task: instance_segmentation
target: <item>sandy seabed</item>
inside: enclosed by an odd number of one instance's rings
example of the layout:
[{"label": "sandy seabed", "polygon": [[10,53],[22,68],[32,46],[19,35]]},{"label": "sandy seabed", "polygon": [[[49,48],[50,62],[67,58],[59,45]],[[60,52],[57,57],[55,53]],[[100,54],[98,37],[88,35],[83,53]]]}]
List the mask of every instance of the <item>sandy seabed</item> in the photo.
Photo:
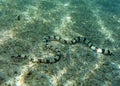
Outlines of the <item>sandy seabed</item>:
[{"label": "sandy seabed", "polygon": [[[0,86],[119,86],[120,82],[120,32],[120,17],[117,13],[112,12],[106,6],[105,2],[100,1],[96,0],[91,1],[87,0],[63,0],[36,0],[30,1],[20,0],[22,1],[14,0],[16,1],[10,0],[1,0],[0,3]],[[59,62],[52,64],[35,63],[31,62],[31,59],[45,58],[55,53],[48,49],[44,49],[43,37],[53,35],[57,35],[64,39],[69,40],[73,39],[74,37],[81,36],[86,37],[93,43],[97,46],[103,48],[107,48],[111,50],[114,55],[110,56],[101,55],[94,52],[83,44],[69,45],[65,45],[58,42],[49,42],[57,47],[63,52],[64,56]],[[119,1],[116,1],[115,4],[120,3]]]}]

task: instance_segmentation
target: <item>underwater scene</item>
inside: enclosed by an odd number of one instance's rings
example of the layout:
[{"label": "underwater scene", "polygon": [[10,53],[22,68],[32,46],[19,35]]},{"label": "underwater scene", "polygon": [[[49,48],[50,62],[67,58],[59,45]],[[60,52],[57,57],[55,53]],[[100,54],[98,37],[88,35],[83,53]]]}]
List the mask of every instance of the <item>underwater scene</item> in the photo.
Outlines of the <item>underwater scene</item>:
[{"label": "underwater scene", "polygon": [[120,0],[0,0],[0,86],[120,86]]}]

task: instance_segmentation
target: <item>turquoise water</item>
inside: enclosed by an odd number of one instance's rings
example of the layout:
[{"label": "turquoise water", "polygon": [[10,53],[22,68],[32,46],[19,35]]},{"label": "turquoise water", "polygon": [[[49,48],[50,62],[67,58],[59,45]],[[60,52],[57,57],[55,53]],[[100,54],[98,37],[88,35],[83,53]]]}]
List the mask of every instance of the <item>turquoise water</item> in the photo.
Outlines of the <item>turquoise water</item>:
[{"label": "turquoise water", "polygon": [[[0,86],[120,86],[120,9],[120,0],[0,0]],[[103,48],[108,48],[114,54],[111,56],[107,56],[99,54],[94,52],[83,44],[69,45],[65,45],[58,42],[51,42],[54,46],[59,48],[63,52],[65,58],[63,58],[58,62],[54,64],[47,64],[33,63],[29,60],[32,59],[44,58],[53,54],[54,57],[54,52],[44,48],[43,37],[47,36],[51,36],[55,34],[59,36],[64,39],[69,40],[73,39],[74,37],[81,36],[86,37],[94,44],[98,47]],[[19,58],[18,55],[24,56]],[[10,57],[15,56],[15,59]]]}]

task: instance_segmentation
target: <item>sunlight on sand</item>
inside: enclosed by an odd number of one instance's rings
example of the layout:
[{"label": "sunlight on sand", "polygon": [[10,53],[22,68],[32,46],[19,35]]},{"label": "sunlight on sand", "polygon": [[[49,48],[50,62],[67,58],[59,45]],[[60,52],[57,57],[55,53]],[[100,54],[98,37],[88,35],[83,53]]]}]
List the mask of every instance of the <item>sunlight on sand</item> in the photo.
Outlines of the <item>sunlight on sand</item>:
[{"label": "sunlight on sand", "polygon": [[64,85],[65,86],[74,86],[75,82],[74,80],[67,80],[66,84],[65,82]]},{"label": "sunlight on sand", "polygon": [[3,43],[8,40],[8,39],[13,38],[13,34],[12,30],[2,30],[4,31],[0,31],[0,43]]},{"label": "sunlight on sand", "polygon": [[112,33],[109,29],[108,31],[107,29],[104,25],[102,20],[99,19],[98,23],[100,26],[101,27],[99,31],[105,35],[107,39],[111,39],[109,40],[114,41],[113,36],[112,38]]},{"label": "sunlight on sand", "polygon": [[92,11],[98,22],[97,22],[100,27],[99,31],[106,36],[106,39],[110,39],[113,43],[114,39],[112,36],[112,31],[110,31],[106,26],[105,28],[104,22],[101,18],[98,13],[100,11],[98,10],[92,10]]},{"label": "sunlight on sand", "polygon": [[61,20],[62,22],[60,26],[64,27],[68,26],[66,25],[72,23],[71,17],[68,15],[64,16]]},{"label": "sunlight on sand", "polygon": [[15,77],[15,85],[18,86],[22,86],[24,84],[25,86],[25,81],[24,77],[27,72],[25,71],[28,71],[27,68],[28,70],[27,66],[25,67],[21,70],[21,74],[20,75]]},{"label": "sunlight on sand", "polygon": [[54,31],[57,35],[58,34],[63,37],[65,34],[61,33],[65,30],[67,30],[67,26],[70,25],[72,25],[72,21],[70,16],[68,15],[67,15],[61,19],[61,24],[57,27],[54,29]]},{"label": "sunlight on sand", "polygon": [[65,3],[64,6],[65,7],[69,6],[70,4],[69,3]]},{"label": "sunlight on sand", "polygon": [[68,72],[67,71],[65,67],[64,66],[63,70],[59,70],[56,76],[53,76],[53,77],[49,79],[51,83],[53,86],[57,86],[59,82],[59,81],[64,74]]},{"label": "sunlight on sand", "polygon": [[[91,1],[90,0],[89,4],[87,0],[84,2],[90,7],[92,7],[91,12],[92,10],[93,14],[96,18],[98,25],[100,26],[99,31],[107,37],[104,39],[108,39],[112,41],[113,42],[114,42],[114,38],[112,36],[113,33],[110,29],[109,31],[109,27],[108,29],[104,24],[104,22],[101,17],[99,13],[101,13],[98,11],[100,11],[98,7],[94,7],[95,5],[94,6],[95,3]],[[94,8],[94,9],[93,10],[93,8]]]},{"label": "sunlight on sand", "polygon": [[78,36],[79,35],[81,34],[77,33],[76,33],[71,29],[68,27],[73,26],[74,22],[73,20],[72,22],[72,18],[73,17],[69,16],[69,14],[65,14],[67,15],[62,18],[61,19],[61,24],[57,27],[54,29],[54,33],[58,34],[59,35],[67,40],[70,38],[66,38],[67,34],[74,34]]},{"label": "sunlight on sand", "polygon": [[[41,10],[34,6],[28,6],[26,7],[27,9],[25,11],[21,13],[23,16],[25,23],[25,25],[29,24],[34,22],[35,19],[38,19],[39,14],[37,13],[39,9],[39,11]],[[35,16],[32,16],[33,15]]]}]

